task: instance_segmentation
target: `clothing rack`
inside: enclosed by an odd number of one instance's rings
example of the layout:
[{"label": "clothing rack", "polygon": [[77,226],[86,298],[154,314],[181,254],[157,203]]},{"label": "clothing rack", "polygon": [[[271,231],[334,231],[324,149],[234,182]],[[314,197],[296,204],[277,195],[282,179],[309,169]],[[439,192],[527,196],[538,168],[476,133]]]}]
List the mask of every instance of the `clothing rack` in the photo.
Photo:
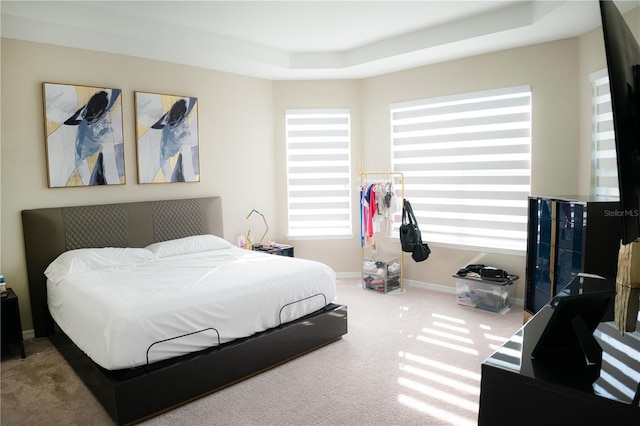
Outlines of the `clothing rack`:
[{"label": "clothing rack", "polygon": [[[382,181],[400,185],[400,202],[399,206],[403,206],[405,195],[405,180],[403,172],[385,171],[361,171],[359,172],[360,176],[360,184],[361,186],[369,182],[377,182]],[[399,283],[400,285],[399,290],[401,294],[405,292],[403,283],[404,279],[404,252],[400,250],[400,270]],[[361,243],[361,268],[364,261],[365,251],[365,245]]]},{"label": "clothing rack", "polygon": [[360,184],[364,183],[375,178],[383,178],[383,180],[391,180],[395,177],[398,177],[400,182],[401,188],[401,199],[404,200],[404,187],[405,181],[403,172],[383,171],[366,172],[362,171],[360,174]]}]

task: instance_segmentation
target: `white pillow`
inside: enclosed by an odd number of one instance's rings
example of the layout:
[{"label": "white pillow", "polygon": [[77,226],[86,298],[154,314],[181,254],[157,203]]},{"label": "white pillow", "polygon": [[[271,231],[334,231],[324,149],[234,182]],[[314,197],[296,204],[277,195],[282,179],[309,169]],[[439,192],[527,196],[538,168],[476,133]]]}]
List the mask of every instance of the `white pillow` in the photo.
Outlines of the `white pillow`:
[{"label": "white pillow", "polygon": [[219,237],[209,234],[201,235],[193,236],[150,244],[146,248],[160,258],[185,254],[214,250],[226,249],[234,246],[227,241]]},{"label": "white pillow", "polygon": [[47,278],[56,284],[63,278],[68,275],[78,274],[93,271],[130,264],[148,261],[155,258],[155,255],[149,250],[142,248],[123,248],[108,247],[104,248],[91,248],[70,250],[65,252],[60,255],[49,265],[45,271]]}]

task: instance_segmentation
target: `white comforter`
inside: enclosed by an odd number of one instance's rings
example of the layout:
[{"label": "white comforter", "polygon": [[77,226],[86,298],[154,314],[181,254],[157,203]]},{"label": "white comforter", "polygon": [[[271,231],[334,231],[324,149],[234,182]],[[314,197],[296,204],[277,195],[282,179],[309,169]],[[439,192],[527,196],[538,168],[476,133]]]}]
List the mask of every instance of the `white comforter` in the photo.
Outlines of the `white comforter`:
[{"label": "white comforter", "polygon": [[[218,345],[216,332],[208,331],[156,344],[161,341],[212,327],[218,331],[222,343],[249,336],[316,311],[335,299],[335,272],[326,265],[313,261],[273,255],[233,248],[168,257],[67,276],[57,282],[49,280],[47,284],[49,308],[54,319],[63,331],[96,363],[108,370],[136,367],[147,363],[147,351],[149,347],[149,363]],[[280,319],[281,306],[309,297],[314,296],[285,308]]]}]

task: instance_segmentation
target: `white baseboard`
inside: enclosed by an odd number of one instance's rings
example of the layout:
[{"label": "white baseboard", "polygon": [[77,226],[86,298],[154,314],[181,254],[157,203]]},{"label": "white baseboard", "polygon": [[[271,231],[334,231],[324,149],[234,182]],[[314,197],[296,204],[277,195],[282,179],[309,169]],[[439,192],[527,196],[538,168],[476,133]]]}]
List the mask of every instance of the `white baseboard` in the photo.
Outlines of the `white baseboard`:
[{"label": "white baseboard", "polygon": [[336,274],[337,279],[351,279],[355,278],[357,279],[361,278],[362,274],[361,272],[341,272]]},{"label": "white baseboard", "polygon": [[[413,280],[405,279],[403,284],[406,286],[412,287],[417,287],[426,289],[450,294],[455,295],[456,291],[455,287],[440,284],[430,283]],[[343,272],[335,274],[338,279],[358,279],[362,276],[360,272]],[[524,305],[524,300],[519,298],[512,298],[511,301],[512,305],[523,307]]]}]

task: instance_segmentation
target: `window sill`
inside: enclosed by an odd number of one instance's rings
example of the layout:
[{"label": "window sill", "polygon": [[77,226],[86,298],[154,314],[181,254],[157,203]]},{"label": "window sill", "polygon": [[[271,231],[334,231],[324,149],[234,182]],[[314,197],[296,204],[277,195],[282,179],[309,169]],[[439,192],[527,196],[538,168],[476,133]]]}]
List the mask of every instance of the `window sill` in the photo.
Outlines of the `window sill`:
[{"label": "window sill", "polygon": [[292,236],[288,235],[286,240],[293,240],[291,241],[298,240],[298,241],[305,240],[339,240],[354,239],[353,233],[348,235],[332,235],[310,236]]}]

